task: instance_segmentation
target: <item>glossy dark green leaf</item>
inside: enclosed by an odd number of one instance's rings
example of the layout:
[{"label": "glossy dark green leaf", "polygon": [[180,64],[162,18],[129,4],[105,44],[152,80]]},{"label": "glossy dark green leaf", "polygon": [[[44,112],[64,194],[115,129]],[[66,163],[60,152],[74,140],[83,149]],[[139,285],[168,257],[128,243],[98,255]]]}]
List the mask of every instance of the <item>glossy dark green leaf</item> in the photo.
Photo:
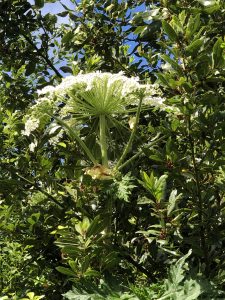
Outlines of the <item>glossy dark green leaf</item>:
[{"label": "glossy dark green leaf", "polygon": [[44,6],[44,2],[46,1],[42,0],[35,0],[35,4],[38,8],[42,8]]},{"label": "glossy dark green leaf", "polygon": [[162,20],[162,26],[169,39],[173,42],[174,42],[178,41],[178,37],[176,33],[169,23],[168,23],[164,20]]},{"label": "glossy dark green leaf", "polygon": [[212,55],[213,59],[213,67],[217,68],[218,67],[222,67],[223,65],[222,66],[223,60],[223,48],[221,47],[223,42],[222,38],[219,38],[216,42],[213,47],[213,51]]},{"label": "glossy dark green leaf", "polygon": [[200,13],[196,14],[195,16],[191,15],[188,21],[186,32],[186,35],[188,39],[191,38],[193,38],[194,33],[199,29],[201,22],[200,15],[201,17]]},{"label": "glossy dark green leaf", "polygon": [[96,235],[98,234],[105,229],[108,223],[108,217],[106,216],[99,215],[94,218],[94,219],[91,223],[86,233],[87,237],[91,237]]},{"label": "glossy dark green leaf", "polygon": [[196,55],[199,50],[202,46],[204,42],[203,39],[196,39],[198,40],[194,40],[191,44],[186,47],[186,51],[188,55]]},{"label": "glossy dark green leaf", "polygon": [[72,74],[72,69],[70,67],[66,66],[62,66],[61,68],[60,66],[60,71],[61,69],[64,73],[68,73]]},{"label": "glossy dark green leaf", "polygon": [[95,277],[100,278],[101,274],[101,273],[95,270],[89,269],[85,271],[83,275],[83,276],[88,277]]},{"label": "glossy dark green leaf", "polygon": [[76,276],[76,273],[71,270],[71,269],[60,266],[56,267],[56,270],[61,273],[65,275],[71,276],[74,277]]},{"label": "glossy dark green leaf", "polygon": [[65,17],[70,13],[68,11],[64,11],[62,12],[57,14],[57,16],[61,17]]}]

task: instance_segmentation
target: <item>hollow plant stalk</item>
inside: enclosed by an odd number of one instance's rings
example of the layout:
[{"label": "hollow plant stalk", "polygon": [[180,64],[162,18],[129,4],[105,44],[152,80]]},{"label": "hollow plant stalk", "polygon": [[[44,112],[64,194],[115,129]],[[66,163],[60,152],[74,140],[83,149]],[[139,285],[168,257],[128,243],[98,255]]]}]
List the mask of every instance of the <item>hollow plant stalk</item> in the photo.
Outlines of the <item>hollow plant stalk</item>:
[{"label": "hollow plant stalk", "polygon": [[[143,149],[140,150],[130,158],[127,160],[122,164],[118,167],[118,171],[119,171],[123,168],[125,167],[136,159],[143,154],[144,154]],[[159,132],[156,137],[147,145],[144,147],[147,149],[153,146],[159,142],[165,139],[166,137],[167,136],[163,136],[159,138],[158,138],[160,134]]]},{"label": "hollow plant stalk", "polygon": [[[108,168],[108,159],[107,146],[106,127],[106,116],[103,114],[102,113],[99,117],[99,136],[100,144],[102,159],[102,165],[107,168]],[[106,230],[106,231],[109,236],[112,230],[112,223],[113,203],[113,199],[111,194],[107,200],[106,207],[109,217],[108,218],[108,224]]]},{"label": "hollow plant stalk", "polygon": [[108,168],[108,162],[107,147],[106,130],[106,116],[104,114],[100,114],[99,117],[99,136],[100,144],[102,159],[102,165],[107,168]]},{"label": "hollow plant stalk", "polygon": [[139,120],[141,109],[141,107],[144,95],[142,94],[140,94],[140,99],[139,104],[137,110],[134,126],[128,142],[122,154],[115,167],[115,171],[116,169],[117,171],[123,162],[126,156],[130,150],[132,146],[134,138],[136,134],[137,127]]}]

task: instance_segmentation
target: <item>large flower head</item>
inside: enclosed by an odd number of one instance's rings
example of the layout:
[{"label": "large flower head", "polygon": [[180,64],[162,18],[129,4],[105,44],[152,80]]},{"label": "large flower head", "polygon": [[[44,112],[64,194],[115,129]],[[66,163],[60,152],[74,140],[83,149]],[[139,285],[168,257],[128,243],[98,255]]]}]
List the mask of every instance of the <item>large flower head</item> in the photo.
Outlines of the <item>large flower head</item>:
[{"label": "large flower head", "polygon": [[150,106],[155,106],[161,109],[163,106],[164,99],[160,97],[160,91],[156,85],[142,84],[139,81],[137,77],[128,78],[121,72],[114,74],[107,72],[101,72],[96,72],[85,74],[81,73],[75,76],[69,76],[63,79],[59,85],[55,86],[47,86],[40,90],[38,92],[39,97],[36,104],[32,106],[27,117],[25,119],[25,129],[24,134],[29,135],[30,133],[38,128],[44,128],[48,123],[51,118],[49,114],[54,115],[55,113],[64,119],[72,116],[76,118],[97,117],[101,115],[108,117],[114,116],[121,113],[127,113],[128,106],[137,106],[141,95],[143,100],[143,104]]},{"label": "large flower head", "polygon": [[[46,87],[38,93],[41,95],[44,94],[51,98],[56,97],[54,98],[66,104],[62,110],[64,114],[71,112],[74,114],[86,116],[109,115],[123,113],[127,105],[137,105],[140,93],[145,94],[146,99],[153,99],[152,105],[158,105],[155,97],[156,89],[154,86],[140,84],[137,77],[128,78],[121,72],[116,74],[95,72],[93,73],[83,74],[79,74],[76,76],[71,76],[64,78],[60,84],[54,88],[50,86]],[[162,98],[158,102],[160,106]]]}]

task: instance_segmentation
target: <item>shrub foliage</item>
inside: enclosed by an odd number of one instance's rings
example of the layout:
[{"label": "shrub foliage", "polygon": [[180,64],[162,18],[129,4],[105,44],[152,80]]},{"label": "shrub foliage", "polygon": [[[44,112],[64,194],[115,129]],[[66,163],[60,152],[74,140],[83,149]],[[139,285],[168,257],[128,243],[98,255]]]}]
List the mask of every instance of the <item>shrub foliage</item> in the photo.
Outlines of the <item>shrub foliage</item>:
[{"label": "shrub foliage", "polygon": [[[224,196],[225,175],[224,160],[225,100],[225,3],[221,0],[186,0],[160,1],[125,0],[101,1],[71,0],[70,4],[55,0],[9,0],[0,2],[0,119],[1,148],[0,168],[0,299],[87,299],[128,299],[132,300],[163,299],[224,299],[225,281],[225,240]],[[46,13],[46,9],[60,6],[58,14]],[[81,82],[75,84],[76,78],[83,78]],[[91,75],[101,78],[95,80]]]}]

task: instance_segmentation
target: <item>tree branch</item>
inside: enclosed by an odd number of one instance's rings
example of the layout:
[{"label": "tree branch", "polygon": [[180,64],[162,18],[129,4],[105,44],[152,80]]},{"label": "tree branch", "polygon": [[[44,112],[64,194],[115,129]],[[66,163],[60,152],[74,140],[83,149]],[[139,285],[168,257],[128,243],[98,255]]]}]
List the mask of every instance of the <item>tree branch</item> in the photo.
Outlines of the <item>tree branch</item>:
[{"label": "tree branch", "polygon": [[57,70],[47,55],[44,55],[42,52],[34,43],[29,37],[24,34],[22,34],[22,35],[29,44],[36,50],[38,55],[44,59],[51,69],[55,72],[57,76],[61,78],[63,77],[61,73]]}]

